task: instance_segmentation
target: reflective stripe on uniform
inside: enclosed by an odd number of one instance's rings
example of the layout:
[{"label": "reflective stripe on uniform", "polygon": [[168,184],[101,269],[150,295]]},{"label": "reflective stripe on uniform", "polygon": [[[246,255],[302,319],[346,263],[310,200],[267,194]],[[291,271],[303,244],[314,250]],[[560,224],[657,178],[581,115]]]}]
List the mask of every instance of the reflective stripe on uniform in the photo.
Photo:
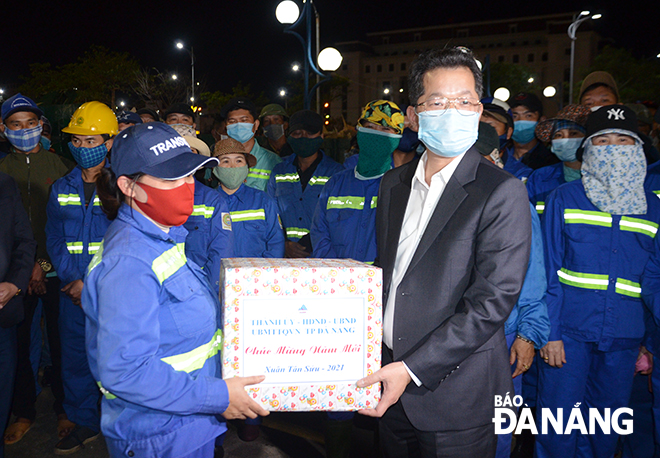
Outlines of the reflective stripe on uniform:
[{"label": "reflective stripe on uniform", "polygon": [[624,231],[628,231],[635,232],[647,235],[653,238],[656,236],[658,230],[659,224],[647,220],[623,216],[621,217],[620,224],[620,230]]},{"label": "reflective stripe on uniform", "polygon": [[213,207],[208,207],[202,204],[203,205],[194,205],[193,208],[192,216],[203,216],[207,219],[211,218],[212,217],[215,210],[215,208]]},{"label": "reflective stripe on uniform", "polygon": [[185,253],[185,243],[178,243],[176,246],[166,251],[156,258],[152,263],[152,269],[161,284],[168,278],[175,273],[186,264],[187,260]]},{"label": "reflective stripe on uniform", "polygon": [[250,169],[247,177],[254,178],[267,180],[270,178],[271,170],[265,169]]},{"label": "reflective stripe on uniform", "polygon": [[607,290],[609,279],[608,275],[590,274],[571,271],[563,267],[557,272],[560,282],[571,286],[588,289]]},{"label": "reflective stripe on uniform", "polygon": [[82,254],[83,250],[83,242],[67,242],[66,244],[68,250],[70,254]]},{"label": "reflective stripe on uniform", "polygon": [[535,208],[538,214],[540,215],[544,213],[545,207],[545,202],[541,201],[538,201],[535,206]]},{"label": "reflective stripe on uniform", "polygon": [[373,196],[371,200],[371,209],[377,208],[377,202],[378,198],[377,196]]},{"label": "reflective stripe on uniform", "polygon": [[100,381],[98,381],[96,382],[99,388],[99,389],[106,399],[110,400],[115,399],[116,399],[116,396],[111,393],[103,387]]},{"label": "reflective stripe on uniform", "polygon": [[637,298],[641,298],[641,291],[642,293],[641,285],[638,283],[623,279],[617,278],[615,286],[615,292],[624,295],[631,297]]},{"label": "reflective stripe on uniform", "polygon": [[292,173],[290,174],[279,174],[275,176],[275,181],[278,182],[296,182],[300,180],[299,177],[298,173]]},{"label": "reflective stripe on uniform", "polygon": [[365,201],[364,197],[352,196],[329,196],[327,203],[327,209],[353,209],[360,210],[364,208]]},{"label": "reflective stripe on uniform", "polygon": [[262,208],[256,209],[240,211],[236,211],[230,212],[232,222],[238,222],[254,220],[265,220],[265,210]]},{"label": "reflective stripe on uniform", "polygon": [[603,212],[572,209],[564,209],[564,222],[566,223],[595,225],[599,226],[608,227],[612,227],[612,218],[611,214]]},{"label": "reflective stripe on uniform", "polygon": [[317,185],[315,184],[325,185],[331,177],[321,176],[314,176],[309,180],[308,184],[311,185]]},{"label": "reflective stripe on uniform", "polygon": [[58,203],[62,206],[72,205],[81,206],[81,199],[79,195],[77,194],[58,194]]},{"label": "reflective stripe on uniform", "polygon": [[161,358],[162,361],[172,366],[177,371],[182,371],[188,373],[202,368],[204,365],[207,359],[211,358],[217,354],[222,344],[222,331],[218,329],[211,340],[211,341],[196,348],[188,352],[182,354]]},{"label": "reflective stripe on uniform", "polygon": [[101,202],[99,197],[97,196],[94,197],[93,206],[101,206]]},{"label": "reflective stripe on uniform", "polygon": [[102,261],[103,247],[103,242],[102,240],[99,244],[98,248],[92,259],[89,264],[87,270],[87,271],[88,276],[90,272]]},{"label": "reflective stripe on uniform", "polygon": [[93,255],[97,252],[98,252],[101,246],[102,242],[90,242],[88,245],[88,254]]},{"label": "reflective stripe on uniform", "polygon": [[290,237],[301,238],[306,235],[310,233],[309,229],[292,227],[286,229],[286,233],[287,237]]}]

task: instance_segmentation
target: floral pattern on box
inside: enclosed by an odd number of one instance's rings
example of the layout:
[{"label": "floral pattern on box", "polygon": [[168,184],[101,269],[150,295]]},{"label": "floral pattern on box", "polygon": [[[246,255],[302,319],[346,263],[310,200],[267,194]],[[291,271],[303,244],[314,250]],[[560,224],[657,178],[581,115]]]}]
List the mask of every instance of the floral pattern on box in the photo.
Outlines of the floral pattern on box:
[{"label": "floral pattern on box", "polygon": [[[251,397],[266,409],[273,411],[351,411],[375,407],[380,399],[380,384],[358,389],[354,383],[360,378],[373,373],[381,368],[382,312],[382,274],[380,269],[357,261],[332,259],[288,259],[232,258],[223,260],[221,278],[221,301],[223,309],[224,333],[222,352],[222,378],[258,374],[242,372],[248,368],[246,354],[258,354],[262,361],[280,361],[289,359],[288,353],[307,352],[303,357],[309,363],[296,369],[296,364],[274,364],[264,383],[246,389]],[[330,355],[334,361],[352,363],[351,380],[333,380],[329,371],[337,365],[344,369],[344,364],[324,364],[325,352],[348,351],[346,355]],[[360,315],[361,320],[336,318],[320,318],[313,310],[343,309]],[[251,324],[262,320],[248,319],[246,303],[253,310],[268,310],[270,318],[260,327]],[[346,332],[360,336],[359,354],[354,353],[356,345],[341,344],[333,349],[329,343],[348,338]],[[304,350],[286,344],[294,338],[307,344]],[[245,344],[245,340],[272,343],[264,346]],[[315,371],[293,375],[290,370]],[[267,335],[253,338],[256,330]],[[287,322],[304,324],[286,327]],[[357,310],[352,304],[364,304]],[[309,301],[309,315],[305,305]],[[300,312],[292,316],[291,310]],[[324,341],[326,345],[314,345]],[[290,333],[302,334],[294,337]]]}]

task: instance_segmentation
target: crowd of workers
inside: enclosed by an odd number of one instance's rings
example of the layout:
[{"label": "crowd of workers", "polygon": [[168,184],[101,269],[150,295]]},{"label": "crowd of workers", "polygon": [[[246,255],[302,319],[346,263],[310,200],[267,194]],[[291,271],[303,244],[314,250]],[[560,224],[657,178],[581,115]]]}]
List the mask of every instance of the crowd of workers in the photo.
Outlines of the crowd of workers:
[{"label": "crowd of workers", "polygon": [[[615,410],[629,405],[631,394],[649,384],[660,394],[660,372],[652,370],[652,355],[660,346],[660,264],[657,232],[660,225],[660,112],[653,103],[621,104],[614,79],[605,72],[593,72],[583,82],[577,103],[546,119],[540,99],[531,93],[519,93],[510,100],[430,97],[403,108],[385,99],[366,104],[357,123],[357,154],[340,164],[322,151],[324,122],[320,115],[307,109],[289,115],[281,106],[272,103],[260,110],[247,98],[233,98],[222,109],[214,126],[217,142],[210,146],[198,138],[194,114],[187,104],[174,105],[161,114],[147,108],[117,114],[97,100],[80,105],[63,131],[70,135],[71,163],[50,149],[50,124],[37,103],[19,93],[2,103],[0,178],[4,184],[1,199],[18,199],[15,182],[36,243],[23,250],[0,284],[1,351],[0,422],[7,446],[21,440],[35,422],[36,376],[42,342],[35,358],[35,336],[43,309],[59,438],[54,451],[60,455],[74,452],[103,433],[112,456],[211,456],[221,445],[226,419],[243,419],[238,435],[247,442],[259,436],[259,418],[268,413],[244,395],[244,386],[262,381],[258,376],[221,381],[215,357],[221,337],[218,299],[221,259],[230,257],[347,258],[378,265],[376,216],[381,178],[390,170],[425,156],[427,148],[463,152],[473,147],[488,161],[525,182],[529,194],[531,253],[522,292],[505,326],[515,393],[532,409],[571,409],[576,405]],[[549,433],[517,436],[515,454],[541,457],[612,456],[619,446],[625,456],[641,456],[640,443],[654,444],[653,435],[634,444],[619,442],[616,434]],[[326,420],[326,448],[328,457],[348,457],[354,413],[334,412]],[[441,144],[427,132],[427,117],[457,116],[457,129],[469,119],[475,133],[469,144]],[[498,436],[497,457],[511,456],[512,436]],[[660,445],[660,399],[648,403],[657,418],[655,441]],[[10,409],[14,419],[7,427]]]}]

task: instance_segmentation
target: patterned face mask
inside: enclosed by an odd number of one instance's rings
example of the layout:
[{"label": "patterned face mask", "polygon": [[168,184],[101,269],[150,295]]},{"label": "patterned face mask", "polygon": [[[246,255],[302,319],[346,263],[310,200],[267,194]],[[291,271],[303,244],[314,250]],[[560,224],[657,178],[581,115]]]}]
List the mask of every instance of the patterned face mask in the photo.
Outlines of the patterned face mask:
[{"label": "patterned face mask", "polygon": [[24,152],[29,152],[36,148],[40,141],[43,128],[42,124],[35,127],[17,130],[12,130],[8,128],[5,129],[5,135],[9,142],[18,150]]},{"label": "patterned face mask", "polygon": [[647,213],[647,203],[643,185],[645,180],[647,163],[644,154],[642,145],[638,142],[634,145],[594,145],[587,139],[581,168],[582,174],[582,181],[588,198],[599,210],[615,215],[638,215]]}]

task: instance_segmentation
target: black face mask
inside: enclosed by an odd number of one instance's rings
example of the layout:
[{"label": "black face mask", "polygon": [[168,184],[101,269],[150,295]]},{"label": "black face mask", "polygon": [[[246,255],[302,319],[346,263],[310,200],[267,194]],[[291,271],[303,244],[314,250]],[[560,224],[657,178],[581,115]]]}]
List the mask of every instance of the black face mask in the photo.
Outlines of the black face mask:
[{"label": "black face mask", "polygon": [[288,137],[287,141],[296,155],[303,158],[310,157],[319,150],[323,142],[323,138],[319,136],[319,137],[310,138],[304,137],[296,138],[292,137]]}]

